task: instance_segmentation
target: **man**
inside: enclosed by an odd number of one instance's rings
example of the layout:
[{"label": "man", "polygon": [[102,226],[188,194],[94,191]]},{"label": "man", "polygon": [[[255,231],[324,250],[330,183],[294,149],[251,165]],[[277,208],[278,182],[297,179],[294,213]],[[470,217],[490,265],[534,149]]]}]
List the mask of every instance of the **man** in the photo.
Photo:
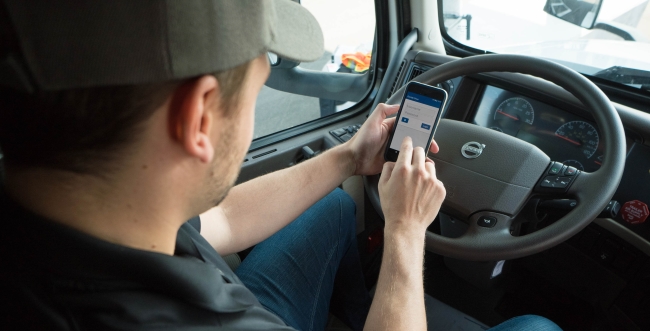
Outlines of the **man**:
[{"label": "man", "polygon": [[[235,329],[323,329],[331,299],[333,311],[355,329],[426,329],[422,273],[424,232],[438,211],[446,192],[423,148],[413,148],[410,138],[405,139],[397,163],[383,163],[382,153],[397,107],[380,105],[352,140],[304,163],[232,187],[252,137],[255,100],[270,71],[266,50],[297,61],[312,61],[322,55],[322,34],[316,21],[305,9],[289,1],[33,1],[5,0],[0,9],[0,140],[7,172],[0,207],[3,224],[2,244],[3,327],[31,329]],[[371,307],[361,277],[354,238],[354,206],[349,197],[336,188],[347,176],[379,174],[382,206],[386,222],[384,259]],[[257,245],[235,274],[219,256]]]}]

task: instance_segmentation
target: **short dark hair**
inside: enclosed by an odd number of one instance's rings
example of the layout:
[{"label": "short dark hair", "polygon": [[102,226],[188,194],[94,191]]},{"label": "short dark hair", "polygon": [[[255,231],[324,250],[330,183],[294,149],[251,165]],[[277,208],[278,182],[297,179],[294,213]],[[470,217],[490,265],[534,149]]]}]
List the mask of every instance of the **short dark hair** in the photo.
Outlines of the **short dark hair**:
[{"label": "short dark hair", "polygon": [[[110,167],[124,146],[135,139],[143,123],[183,84],[191,82],[197,77],[184,80],[133,86],[108,86],[55,91],[37,91],[33,93],[21,92],[9,87],[0,86],[0,149],[4,155],[2,161],[8,165],[24,167],[38,167],[53,168],[83,173],[98,174]],[[213,74],[219,82],[222,107],[232,108],[237,103],[251,61],[234,68]],[[0,3],[0,59],[9,54],[20,54],[20,47],[4,3]]]},{"label": "short dark hair", "polygon": [[[109,169],[125,146],[136,138],[141,126],[167,99],[178,87],[195,79],[191,78],[186,80],[155,83],[143,85],[95,87],[56,91],[38,91],[34,93],[21,92],[12,88],[0,86],[0,149],[4,155],[2,161],[8,165],[24,167],[39,167],[52,168],[90,174],[98,174]],[[247,62],[235,68],[213,74],[219,82],[221,94],[221,106],[231,108],[236,105],[251,62]],[[20,52],[14,29],[11,25],[5,5],[0,2],[0,59],[6,54]]]},{"label": "short dark hair", "polygon": [[[52,168],[82,173],[97,174],[108,170],[125,146],[136,138],[142,124],[161,106],[178,87],[195,79],[133,86],[114,86],[87,88],[58,91],[42,91],[30,94],[19,92],[10,88],[0,88],[0,147],[4,154],[4,162],[8,165]],[[237,103],[250,63],[248,62],[233,69],[213,74],[219,82],[223,107],[231,108]]]}]

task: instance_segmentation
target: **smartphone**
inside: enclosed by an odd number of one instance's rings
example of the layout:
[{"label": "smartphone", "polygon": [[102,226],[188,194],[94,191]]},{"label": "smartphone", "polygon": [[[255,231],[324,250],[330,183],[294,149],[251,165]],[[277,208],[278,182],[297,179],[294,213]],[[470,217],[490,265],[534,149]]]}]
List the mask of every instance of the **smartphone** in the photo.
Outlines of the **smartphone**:
[{"label": "smartphone", "polygon": [[395,162],[398,157],[403,139],[407,136],[411,137],[414,147],[420,146],[427,152],[434,135],[437,126],[440,120],[441,114],[446,104],[447,96],[447,92],[443,89],[416,82],[412,82],[407,85],[398,113],[397,112],[396,121],[387,144],[384,156],[385,160]]}]

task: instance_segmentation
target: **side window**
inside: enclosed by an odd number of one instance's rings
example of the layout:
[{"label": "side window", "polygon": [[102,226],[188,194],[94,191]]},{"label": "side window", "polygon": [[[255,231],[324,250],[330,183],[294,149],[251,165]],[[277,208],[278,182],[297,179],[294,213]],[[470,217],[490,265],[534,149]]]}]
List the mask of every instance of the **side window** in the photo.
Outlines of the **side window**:
[{"label": "side window", "polygon": [[[369,81],[368,68],[371,60],[375,30],[375,15],[374,0],[300,0],[301,4],[316,17],[323,31],[324,37],[324,52],[320,59],[309,63],[301,63],[298,67],[321,73],[343,73],[361,75]],[[339,100],[333,99],[331,93],[323,97],[313,96],[302,95],[291,91],[291,84],[301,84],[288,79],[283,85],[288,86],[287,91],[281,91],[268,86],[263,87],[258,97],[256,106],[254,140],[261,137],[348,109],[353,106],[365,96],[368,90],[365,85],[339,97]],[[322,75],[321,79],[333,79],[332,75]]]}]

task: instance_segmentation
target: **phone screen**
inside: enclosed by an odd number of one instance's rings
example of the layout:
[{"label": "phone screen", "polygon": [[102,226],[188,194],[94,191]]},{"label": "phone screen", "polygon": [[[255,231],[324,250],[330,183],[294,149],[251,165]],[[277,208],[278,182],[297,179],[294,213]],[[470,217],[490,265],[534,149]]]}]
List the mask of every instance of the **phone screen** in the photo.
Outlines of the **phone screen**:
[{"label": "phone screen", "polygon": [[395,151],[400,151],[402,141],[406,136],[410,136],[413,142],[414,147],[418,146],[422,147],[426,150],[430,141],[431,134],[437,119],[443,101],[411,91],[407,91],[397,122],[393,136],[389,148]]}]

